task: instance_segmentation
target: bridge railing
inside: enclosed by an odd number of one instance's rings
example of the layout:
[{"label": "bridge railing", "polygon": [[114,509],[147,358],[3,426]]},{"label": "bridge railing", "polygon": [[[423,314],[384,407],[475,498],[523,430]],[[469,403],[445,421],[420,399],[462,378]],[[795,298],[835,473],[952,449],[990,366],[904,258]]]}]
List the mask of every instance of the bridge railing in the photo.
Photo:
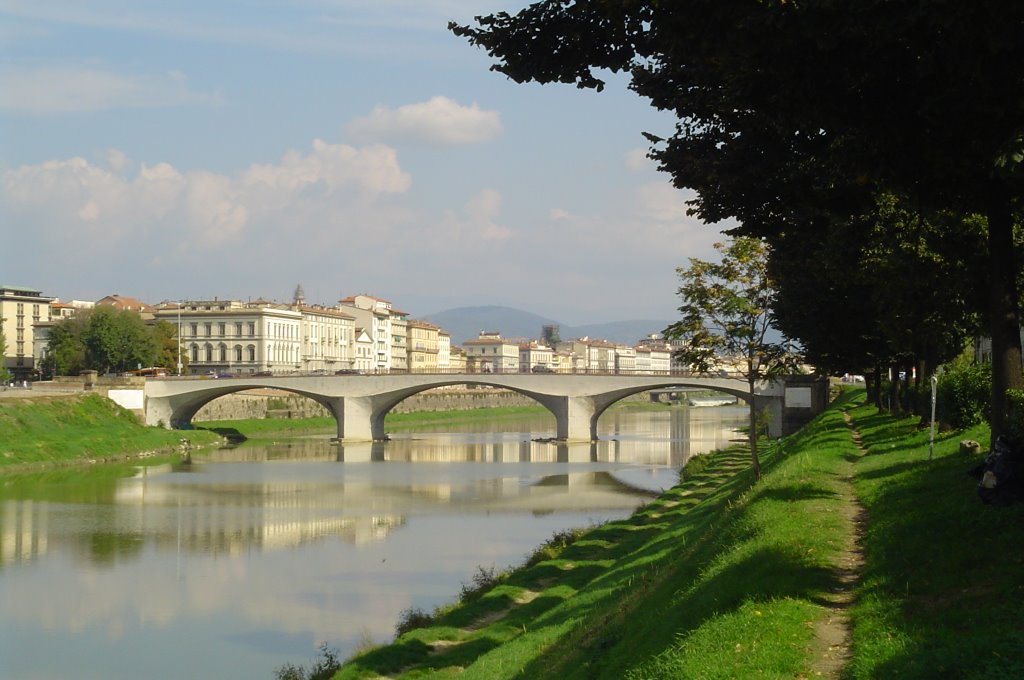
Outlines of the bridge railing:
[{"label": "bridge railing", "polygon": [[472,376],[477,379],[488,376],[531,375],[567,375],[571,376],[590,375],[605,375],[651,377],[704,378],[743,378],[741,374],[724,370],[697,372],[682,369],[660,370],[641,369],[591,368],[554,369],[519,371],[448,369],[429,368],[427,369],[396,369],[371,371],[318,369],[305,371],[255,371],[251,372],[213,371],[207,373],[177,376],[173,375],[152,377],[148,379],[161,380],[190,380],[274,378],[343,377],[394,375]]}]

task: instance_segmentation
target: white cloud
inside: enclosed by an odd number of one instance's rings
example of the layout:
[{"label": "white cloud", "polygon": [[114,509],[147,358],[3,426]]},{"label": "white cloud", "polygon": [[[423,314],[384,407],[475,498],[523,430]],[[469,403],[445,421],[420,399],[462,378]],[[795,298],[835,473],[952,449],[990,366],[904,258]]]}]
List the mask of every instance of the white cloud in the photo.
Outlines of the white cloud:
[{"label": "white cloud", "polygon": [[[199,170],[182,173],[168,163],[144,165],[132,176],[104,168],[80,158],[22,166],[0,175],[0,206],[20,220],[38,225],[34,238],[47,240],[56,249],[109,252],[168,251],[187,254],[230,243],[237,253],[263,245],[269,235],[304,234],[310,241],[333,242],[339,226],[349,236],[362,234],[364,239],[373,238],[374,222],[401,221],[405,216],[382,207],[377,218],[367,214],[369,208],[378,209],[381,195],[405,193],[411,178],[400,169],[394,150],[383,146],[357,148],[315,140],[309,153],[288,152],[277,164],[255,165],[234,176]],[[123,154],[115,150],[108,152],[110,168],[128,168],[131,164]]]},{"label": "white cloud", "polygon": [[647,156],[649,150],[642,148],[636,148],[627,152],[624,157],[624,164],[626,168],[632,171],[639,171],[653,168],[653,163]]},{"label": "white cloud", "polygon": [[636,190],[636,197],[639,214],[646,218],[662,222],[676,222],[686,220],[693,220],[687,214],[688,207],[685,203],[695,195],[691,192],[677,189],[667,182],[656,182],[643,185]]},{"label": "white cloud", "polygon": [[443,145],[465,145],[489,141],[500,135],[503,130],[499,112],[481,110],[475,102],[469,106],[463,106],[446,97],[436,96],[425,102],[411,104],[392,109],[385,106],[376,106],[368,116],[355,119],[346,125],[346,132],[354,138],[363,141],[407,141]]},{"label": "white cloud", "polygon": [[190,89],[186,77],[181,72],[173,72],[162,75],[128,75],[74,65],[30,67],[0,67],[0,110],[23,114],[89,112],[128,108],[162,108],[193,105],[212,106],[222,103],[218,95],[199,93]]}]

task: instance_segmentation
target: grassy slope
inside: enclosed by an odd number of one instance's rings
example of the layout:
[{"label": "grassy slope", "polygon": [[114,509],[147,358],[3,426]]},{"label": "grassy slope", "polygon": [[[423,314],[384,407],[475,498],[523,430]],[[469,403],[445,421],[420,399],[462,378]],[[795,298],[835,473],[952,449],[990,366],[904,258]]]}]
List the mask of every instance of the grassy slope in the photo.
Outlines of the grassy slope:
[{"label": "grassy slope", "polygon": [[852,411],[869,453],[858,462],[855,485],[869,516],[864,548],[868,562],[853,610],[855,654],[847,675],[851,678],[1024,678],[1024,505],[998,509],[979,503],[974,480],[964,473],[977,462],[957,453],[959,440],[969,438],[987,444],[987,427],[937,437],[933,461],[928,461],[928,431],[917,431],[914,420],[895,420],[881,416],[868,406]]},{"label": "grassy slope", "polygon": [[[995,509],[981,506],[964,471],[972,464],[954,452],[961,437],[980,438],[981,430],[941,436],[932,463],[927,462],[927,433],[917,432],[911,421],[895,421],[861,405],[863,392],[848,394],[805,430],[786,441],[783,453],[770,456],[763,481],[751,488],[743,452],[715,453],[710,466],[627,519],[594,529],[553,558],[519,570],[481,598],[443,611],[434,625],[407,632],[393,644],[365,652],[349,661],[335,678],[403,677],[524,678],[685,678],[808,677],[816,674],[813,627],[828,611],[823,605],[840,582],[836,564],[852,529],[841,508],[850,474],[870,516],[864,547],[867,563],[852,612],[854,650],[847,677],[1020,677],[1024,602],[1024,508]],[[849,409],[870,453],[860,455],[839,410]]]},{"label": "grassy slope", "polygon": [[[70,462],[164,449],[178,445],[183,433],[140,425],[134,415],[105,398],[92,394],[74,397],[44,398],[27,400],[7,399],[0,401],[0,468],[25,464]],[[186,435],[195,443],[208,443],[217,439],[213,433],[197,432]]]}]

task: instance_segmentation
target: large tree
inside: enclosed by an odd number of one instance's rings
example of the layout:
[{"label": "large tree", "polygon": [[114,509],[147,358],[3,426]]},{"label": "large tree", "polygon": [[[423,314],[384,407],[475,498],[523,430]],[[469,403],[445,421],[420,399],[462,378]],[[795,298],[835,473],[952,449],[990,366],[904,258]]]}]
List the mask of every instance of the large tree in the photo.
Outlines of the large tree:
[{"label": "large tree", "polygon": [[768,272],[768,248],[760,239],[738,238],[726,244],[714,244],[722,258],[714,262],[691,258],[689,267],[676,270],[682,282],[679,289],[681,320],[664,329],[665,338],[671,341],[682,341],[673,357],[695,371],[706,372],[720,365],[723,359],[747,382],[749,415],[748,438],[755,477],[761,476],[758,450],[758,410],[754,392],[759,382],[772,379],[795,368],[798,360],[782,343],[769,341],[769,334],[772,329],[775,290]]},{"label": "large tree", "polygon": [[695,189],[694,213],[712,222],[732,216],[741,222],[741,233],[773,237],[819,226],[823,217],[859,212],[871,196],[892,188],[928,211],[948,209],[987,216],[988,314],[993,345],[993,434],[1004,428],[1006,388],[1022,385],[1013,215],[1024,190],[1024,3],[952,2],[945,0],[866,0],[862,2],[711,0],[664,2],[628,0],[545,0],[512,15],[503,13],[477,18],[477,27],[451,25],[452,31],[487,49],[500,62],[492,67],[517,81],[561,82],[602,89],[601,69],[631,71],[631,87],[659,108],[673,111],[680,120],[674,137],[657,141],[653,154],[678,186]]}]

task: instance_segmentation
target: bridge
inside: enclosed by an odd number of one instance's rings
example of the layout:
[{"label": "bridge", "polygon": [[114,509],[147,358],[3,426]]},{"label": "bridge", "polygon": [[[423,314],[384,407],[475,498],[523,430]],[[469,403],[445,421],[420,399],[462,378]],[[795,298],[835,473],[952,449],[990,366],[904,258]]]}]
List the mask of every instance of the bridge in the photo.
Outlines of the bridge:
[{"label": "bridge", "polygon": [[[597,439],[597,419],[612,404],[633,394],[659,388],[690,387],[726,393],[747,401],[750,397],[746,381],[731,377],[677,374],[643,375],[556,373],[552,374],[474,373],[453,374],[397,373],[364,375],[251,376],[213,379],[169,378],[147,379],[144,390],[144,412],[147,425],[185,428],[201,407],[216,398],[239,391],[263,388],[283,390],[307,397],[324,406],[337,421],[337,438],[342,442],[385,439],[384,417],[393,407],[412,395],[434,388],[450,385],[481,385],[509,389],[531,398],[549,410],[556,418],[556,439],[567,441],[592,441]],[[783,412],[786,408],[786,380],[755,385],[755,407],[770,410],[769,432],[774,436],[784,434]],[[806,397],[800,396],[801,409]]]}]

